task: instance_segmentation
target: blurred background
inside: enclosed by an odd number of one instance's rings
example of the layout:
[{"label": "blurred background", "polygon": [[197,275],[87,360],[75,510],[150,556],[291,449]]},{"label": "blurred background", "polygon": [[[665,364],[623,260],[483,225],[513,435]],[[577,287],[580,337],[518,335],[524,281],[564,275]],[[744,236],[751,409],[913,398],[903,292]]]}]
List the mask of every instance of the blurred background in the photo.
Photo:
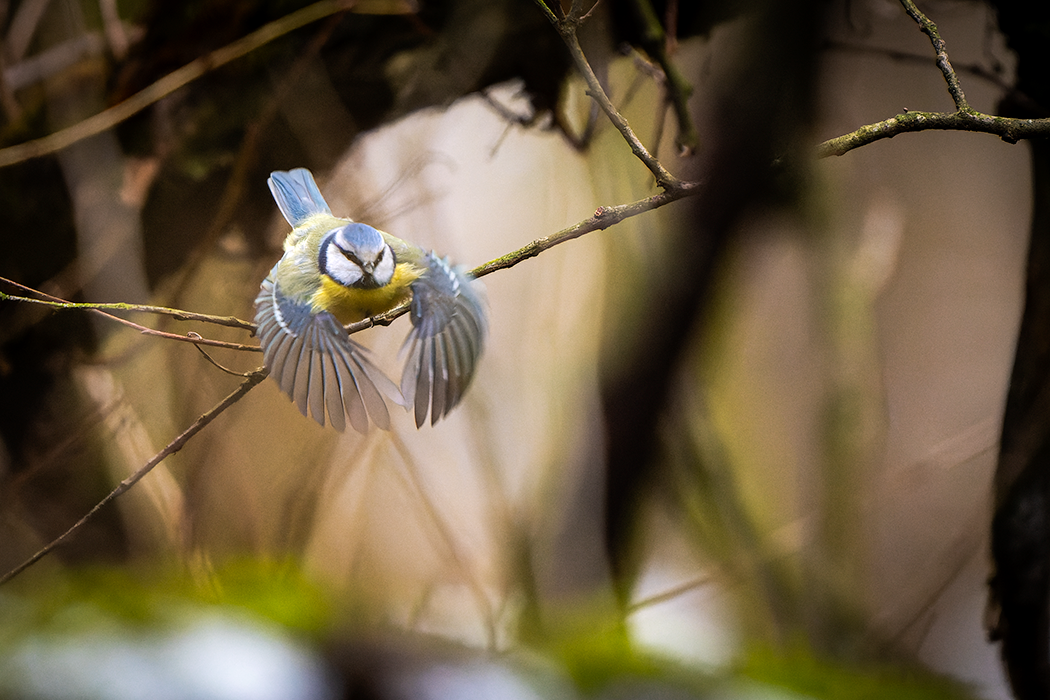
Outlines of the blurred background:
[{"label": "blurred background", "polygon": [[[608,92],[643,142],[678,177],[703,182],[698,195],[618,223],[484,278],[492,329],[476,379],[463,404],[439,425],[416,430],[408,414],[395,416],[391,432],[337,433],[303,417],[271,380],[258,386],[53,553],[0,589],[0,692],[12,697],[140,698],[1011,697],[984,624],[995,455],[1020,316],[1031,204],[1028,147],[969,132],[904,134],[822,162],[813,158],[818,143],[907,110],[953,109],[927,38],[893,0],[680,3],[603,0],[581,29],[581,44]],[[1,276],[68,300],[148,303],[251,320],[253,300],[288,231],[264,184],[271,169],[312,168],[334,213],[367,222],[472,268],[615,205],[657,193],[653,178],[588,98],[558,34],[530,0],[363,0],[343,6],[292,1],[0,0],[2,147],[70,128],[83,139],[0,168]],[[3,301],[0,316],[0,570],[9,571],[63,531],[240,383],[187,344],[148,337],[86,312]],[[1014,79],[1015,62],[988,3],[934,0],[922,8],[938,25],[973,107],[993,114]],[[408,319],[356,336],[395,378]],[[122,314],[167,331],[254,344],[245,331],[140,314]],[[156,99],[112,128],[79,135],[86,119],[145,90]],[[681,72],[696,140],[675,112],[661,53]],[[261,365],[261,354],[210,349],[213,359],[240,373]],[[177,70],[201,75],[174,90],[158,81]],[[260,38],[257,48],[226,61],[245,36]]]}]

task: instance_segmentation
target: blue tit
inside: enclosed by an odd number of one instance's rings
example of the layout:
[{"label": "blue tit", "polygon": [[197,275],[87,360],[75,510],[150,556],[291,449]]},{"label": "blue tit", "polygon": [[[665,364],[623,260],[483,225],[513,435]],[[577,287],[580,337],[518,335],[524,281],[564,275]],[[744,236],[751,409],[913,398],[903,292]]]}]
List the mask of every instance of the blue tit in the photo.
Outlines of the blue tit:
[{"label": "blue tit", "polygon": [[[413,410],[418,428],[430,413],[432,425],[459,404],[474,374],[487,332],[487,320],[477,283],[468,273],[435,254],[368,225],[333,216],[309,170],[273,171],[267,183],[283,216],[293,228],[284,243],[284,253],[264,281],[256,301],[256,322],[266,368],[305,416],[308,411],[323,426],[326,412],[333,427],[344,430],[347,416],[353,428],[364,433],[371,421],[384,429],[390,426],[385,397]],[[402,349],[406,356],[399,389],[371,362],[364,347],[349,338],[344,326],[387,311],[409,300],[412,327]]]}]

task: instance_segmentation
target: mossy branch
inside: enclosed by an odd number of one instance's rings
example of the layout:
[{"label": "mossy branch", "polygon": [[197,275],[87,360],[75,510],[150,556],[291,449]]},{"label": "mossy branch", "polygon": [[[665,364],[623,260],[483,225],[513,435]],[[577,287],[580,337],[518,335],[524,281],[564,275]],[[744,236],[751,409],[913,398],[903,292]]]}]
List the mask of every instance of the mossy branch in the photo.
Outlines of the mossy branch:
[{"label": "mossy branch", "polygon": [[25,296],[13,295],[0,291],[0,301],[15,301],[45,306],[58,309],[81,309],[90,311],[136,330],[142,334],[195,344],[251,352],[260,352],[258,345],[249,345],[205,338],[195,333],[184,335],[169,333],[144,326],[107,312],[106,310],[134,311],[169,316],[178,320],[207,322],[212,324],[243,329],[255,333],[255,324],[230,316],[218,316],[156,306],[125,303],[87,303],[71,302],[52,296],[0,276],[0,282],[14,287],[34,296]]},{"label": "mossy branch", "polygon": [[880,122],[863,126],[852,132],[823,142],[816,149],[819,158],[844,154],[859,147],[904,133],[933,130],[948,131],[965,131],[992,134],[1011,144],[1023,139],[1050,137],[1050,119],[1018,119],[985,114],[974,109],[969,105],[958,76],[950,61],[944,41],[935,24],[918,9],[912,0],[899,0],[907,14],[918,24],[921,31],[929,37],[935,53],[935,61],[943,76],[956,108],[955,112],[906,111]]},{"label": "mossy branch", "polygon": [[1022,139],[1050,137],[1050,119],[1017,119],[985,114],[972,110],[947,113],[935,112],[907,111],[880,122],[863,126],[850,133],[830,139],[818,145],[816,151],[818,157],[838,156],[865,145],[904,133],[935,130],[946,131],[966,131],[996,135],[1008,143],[1015,143]]}]

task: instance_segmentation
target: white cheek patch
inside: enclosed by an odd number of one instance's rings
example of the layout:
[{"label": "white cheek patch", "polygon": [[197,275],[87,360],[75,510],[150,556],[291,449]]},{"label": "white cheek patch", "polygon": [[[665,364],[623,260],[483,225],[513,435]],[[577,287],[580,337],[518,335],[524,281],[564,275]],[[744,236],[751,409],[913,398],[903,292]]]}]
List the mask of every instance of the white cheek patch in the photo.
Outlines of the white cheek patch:
[{"label": "white cheek patch", "polygon": [[330,255],[326,256],[326,263],[325,267],[322,271],[341,285],[348,286],[352,286],[363,278],[363,272],[359,266],[348,259],[336,250],[334,255]]},{"label": "white cheek patch", "polygon": [[387,248],[381,260],[373,272],[373,277],[379,286],[383,286],[390,282],[394,272],[395,262],[393,252]]}]

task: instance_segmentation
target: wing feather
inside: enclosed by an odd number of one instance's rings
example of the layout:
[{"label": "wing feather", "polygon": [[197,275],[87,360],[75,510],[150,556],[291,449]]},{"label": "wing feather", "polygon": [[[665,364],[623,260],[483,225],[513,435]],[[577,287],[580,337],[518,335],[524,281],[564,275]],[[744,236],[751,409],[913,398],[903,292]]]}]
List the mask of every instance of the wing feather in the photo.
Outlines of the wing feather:
[{"label": "wing feather", "polygon": [[341,354],[340,359],[345,370],[347,380],[342,385],[342,399],[351,424],[358,430],[363,432],[368,422],[368,415],[367,408],[361,393],[359,376],[354,371],[354,364],[349,356]]},{"label": "wing feather", "polygon": [[414,399],[414,416],[417,429],[425,422],[430,402],[430,394],[432,374],[432,365],[433,359],[431,350],[433,342],[421,342],[419,346],[420,358],[418,366],[417,382]]},{"label": "wing feather", "polygon": [[389,413],[382,393],[376,385],[379,379],[393,387],[392,383],[373,365],[369,362],[363,352],[359,352],[349,357],[357,367],[358,371],[353,374],[363,378],[358,387],[361,397],[369,415],[376,424],[383,429],[389,429],[390,425]]},{"label": "wing feather", "polygon": [[311,415],[321,425],[325,425],[325,413],[336,430],[344,430],[347,420],[357,431],[366,432],[370,421],[383,428],[389,428],[389,414],[383,396],[398,392],[396,386],[367,359],[365,349],[350,339],[337,319],[328,312],[315,313],[309,303],[284,296],[272,273],[263,283],[256,301],[257,334],[264,351],[264,363],[283,391],[290,396],[304,415]]},{"label": "wing feather", "polygon": [[313,337],[314,342],[309,349],[309,365],[310,371],[307,397],[311,412],[315,419],[323,426],[325,421],[325,392],[326,380],[324,376],[324,361],[325,355],[316,343],[318,339]]},{"label": "wing feather", "polygon": [[431,424],[436,423],[437,419],[445,414],[445,410],[447,395],[449,367],[447,358],[444,352],[444,333],[436,336],[431,344],[432,364],[431,409]]},{"label": "wing feather", "polygon": [[340,374],[336,362],[336,356],[331,353],[322,353],[323,361],[325,365],[323,372],[324,380],[324,396],[330,421],[333,427],[341,432],[345,429],[346,419],[342,395]]},{"label": "wing feather", "polygon": [[477,282],[461,269],[452,267],[448,261],[430,253],[423,256],[424,273],[411,285],[413,293],[411,311],[413,327],[405,341],[407,352],[401,383],[402,392],[408,404],[413,406],[417,427],[424,421],[429,410],[432,424],[443,417],[458,404],[472,379],[487,331],[486,313],[476,288]]}]

